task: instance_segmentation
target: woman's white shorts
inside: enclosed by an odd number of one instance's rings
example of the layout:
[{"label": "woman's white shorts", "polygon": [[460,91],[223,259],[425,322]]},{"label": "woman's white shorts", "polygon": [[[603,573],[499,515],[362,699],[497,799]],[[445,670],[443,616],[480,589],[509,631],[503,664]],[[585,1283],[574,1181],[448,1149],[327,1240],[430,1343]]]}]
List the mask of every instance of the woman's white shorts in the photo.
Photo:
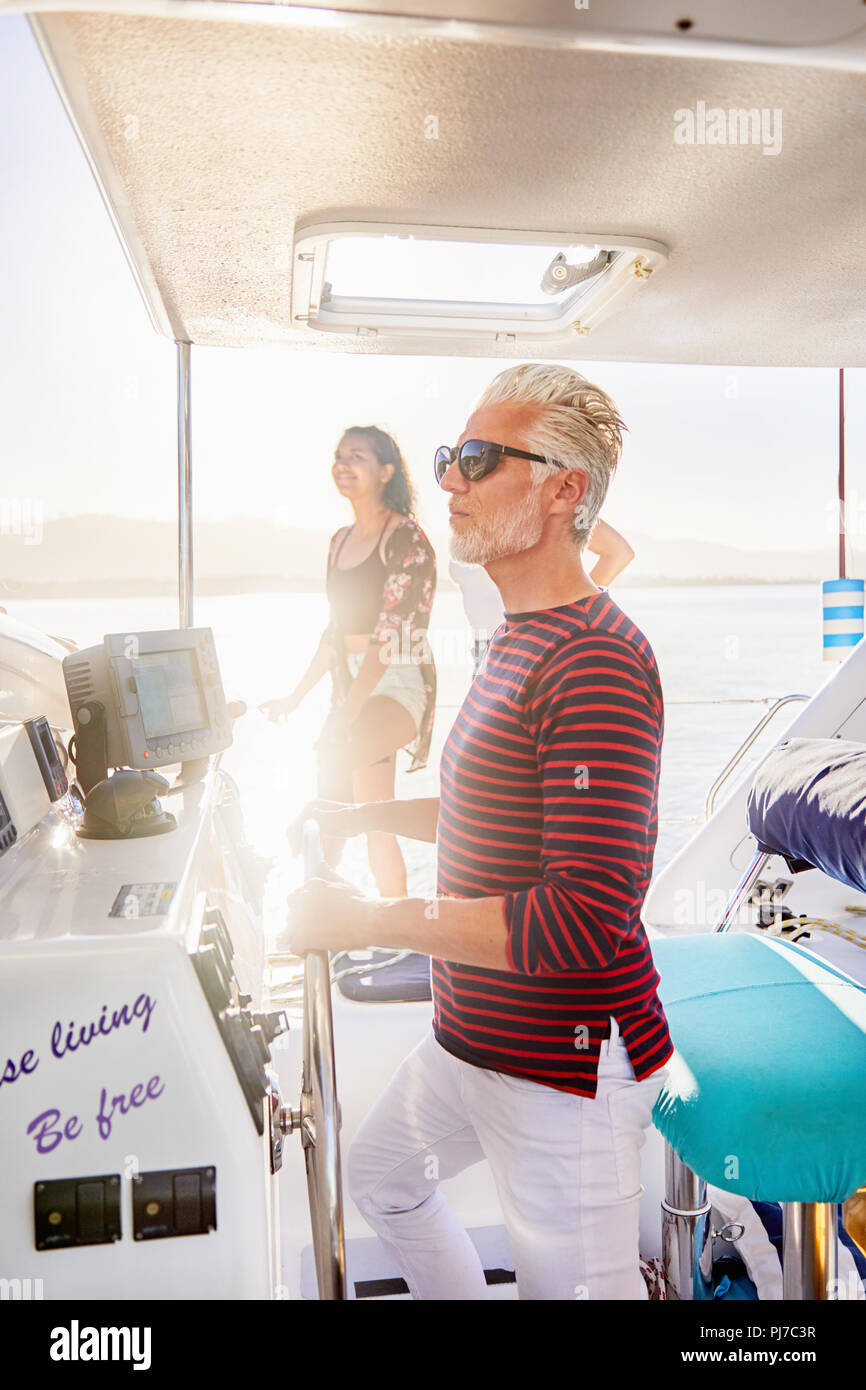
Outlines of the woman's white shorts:
[{"label": "woman's white shorts", "polygon": [[[386,696],[401,705],[412,717],[417,732],[424,714],[427,698],[426,690],[419,665],[411,663],[402,664],[388,663],[383,675],[371,693],[371,697]],[[358,673],[366,652],[346,654],[350,674],[354,680]]]}]

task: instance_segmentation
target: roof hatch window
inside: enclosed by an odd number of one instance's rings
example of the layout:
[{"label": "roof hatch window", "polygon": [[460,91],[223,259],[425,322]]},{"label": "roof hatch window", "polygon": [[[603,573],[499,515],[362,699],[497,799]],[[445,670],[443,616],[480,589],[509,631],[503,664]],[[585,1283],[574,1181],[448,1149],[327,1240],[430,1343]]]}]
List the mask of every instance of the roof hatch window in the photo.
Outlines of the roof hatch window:
[{"label": "roof hatch window", "polygon": [[646,280],[666,258],[666,248],[653,241],[607,236],[565,235],[468,229],[342,224],[302,227],[296,237],[293,282],[294,322],[322,331],[446,335],[555,337],[569,330],[585,332],[610,310],[614,301]]}]

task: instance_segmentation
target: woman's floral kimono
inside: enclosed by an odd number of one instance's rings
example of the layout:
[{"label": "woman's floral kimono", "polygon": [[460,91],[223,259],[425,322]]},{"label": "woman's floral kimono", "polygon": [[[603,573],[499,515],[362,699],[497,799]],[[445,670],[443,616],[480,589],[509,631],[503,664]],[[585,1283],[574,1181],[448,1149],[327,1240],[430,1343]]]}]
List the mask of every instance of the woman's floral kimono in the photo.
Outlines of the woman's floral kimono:
[{"label": "woman's floral kimono", "polygon": [[[408,748],[412,758],[410,772],[425,767],[429,754],[436,700],[436,672],[427,632],[436,585],[436,563],[434,551],[424,532],[412,518],[404,516],[385,541],[386,576],[383,588],[381,611],[370,641],[387,649],[388,659],[398,665],[412,663],[420,668],[427,698],[417,737]],[[323,637],[330,647],[335,704],[343,703],[351,686],[351,678],[345,658],[343,640],[334,614]]]}]

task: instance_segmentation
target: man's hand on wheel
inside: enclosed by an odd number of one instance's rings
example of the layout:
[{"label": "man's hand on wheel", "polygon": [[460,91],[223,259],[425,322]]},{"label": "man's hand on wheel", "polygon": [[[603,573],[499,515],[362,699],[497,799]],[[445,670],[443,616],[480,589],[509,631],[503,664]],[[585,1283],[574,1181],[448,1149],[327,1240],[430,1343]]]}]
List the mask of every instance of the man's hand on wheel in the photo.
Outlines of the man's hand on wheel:
[{"label": "man's hand on wheel", "polygon": [[363,832],[363,826],[359,823],[362,806],[318,799],[307,803],[299,815],[294,818],[287,828],[287,835],[293,854],[302,853],[302,832],[304,823],[311,819],[317,822],[322,836],[349,837]]},{"label": "man's hand on wheel", "polygon": [[347,950],[363,948],[369,944],[371,902],[350,885],[330,874],[328,880],[318,877],[310,880],[288,897],[286,925],[279,939],[279,947],[299,956],[318,950]]}]

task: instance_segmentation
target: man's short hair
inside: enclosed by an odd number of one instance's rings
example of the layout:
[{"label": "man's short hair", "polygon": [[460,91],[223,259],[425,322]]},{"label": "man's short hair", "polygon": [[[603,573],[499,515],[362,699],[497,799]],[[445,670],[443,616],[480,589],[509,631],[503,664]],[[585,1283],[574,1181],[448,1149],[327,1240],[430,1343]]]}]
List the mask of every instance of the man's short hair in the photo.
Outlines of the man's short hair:
[{"label": "man's short hair", "polygon": [[499,373],[486,389],[475,409],[504,402],[538,406],[538,414],[524,438],[528,451],[542,454],[549,462],[529,464],[535,483],[556,469],[556,463],[585,472],[588,480],[587,491],[575,511],[574,536],[579,549],[583,549],[593,529],[621,455],[624,425],[611,398],[574,369],[550,363],[523,363]]}]

